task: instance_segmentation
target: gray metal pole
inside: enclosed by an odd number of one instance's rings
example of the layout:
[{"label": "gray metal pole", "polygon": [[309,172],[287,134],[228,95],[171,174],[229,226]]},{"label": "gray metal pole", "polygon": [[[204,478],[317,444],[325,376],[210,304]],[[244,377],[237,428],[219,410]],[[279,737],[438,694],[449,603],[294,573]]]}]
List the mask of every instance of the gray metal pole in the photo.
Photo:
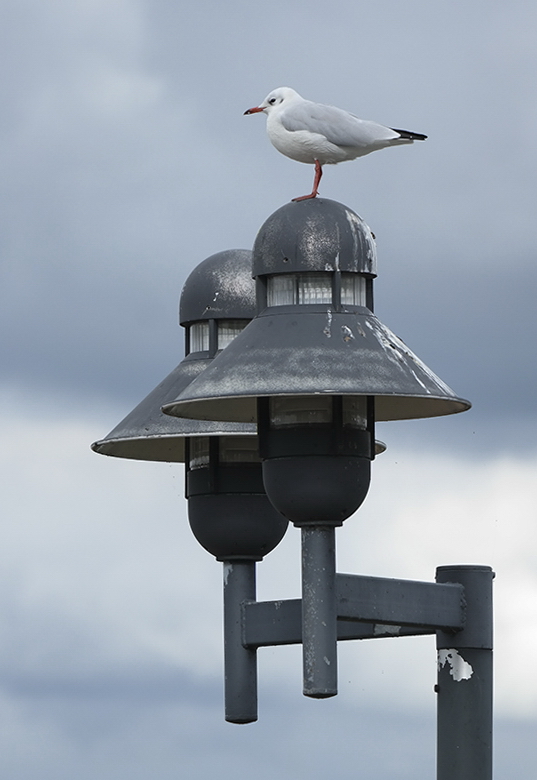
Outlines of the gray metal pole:
[{"label": "gray metal pole", "polygon": [[437,569],[436,582],[455,582],[464,585],[466,605],[466,620],[464,629],[455,633],[437,631],[438,664],[437,780],[492,780],[492,633],[493,623],[492,600],[492,582],[494,574],[491,568],[486,566],[444,566]]},{"label": "gray metal pole", "polygon": [[224,561],[224,655],[225,677],[225,720],[234,723],[249,723],[257,720],[257,667],[256,650],[244,647],[242,633],[242,605],[244,601],[256,601],[256,565],[254,561]]},{"label": "gray metal pole", "polygon": [[335,583],[335,528],[331,526],[307,526],[302,528],[302,627],[304,695],[315,698],[326,698],[337,694],[337,599]]}]

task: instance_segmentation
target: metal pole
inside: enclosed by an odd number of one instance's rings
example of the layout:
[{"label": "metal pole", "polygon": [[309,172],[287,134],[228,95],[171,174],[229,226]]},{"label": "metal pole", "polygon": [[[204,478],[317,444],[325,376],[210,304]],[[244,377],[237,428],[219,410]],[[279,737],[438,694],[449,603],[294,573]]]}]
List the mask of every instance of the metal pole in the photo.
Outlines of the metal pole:
[{"label": "metal pole", "polygon": [[242,618],[242,605],[244,601],[256,601],[256,565],[254,561],[224,561],[224,656],[225,678],[225,720],[234,723],[249,723],[257,720],[257,668],[256,649],[247,648],[243,645]]},{"label": "metal pole", "polygon": [[302,526],[302,627],[304,695],[315,698],[327,698],[337,694],[337,599],[335,583],[335,528],[331,526]]},{"label": "metal pole", "polygon": [[466,604],[466,620],[464,629],[455,633],[437,631],[438,664],[437,757],[437,780],[492,780],[492,625],[493,621],[492,604],[492,582],[494,574],[491,568],[486,566],[446,566],[437,568],[436,582],[455,582],[464,585]]}]

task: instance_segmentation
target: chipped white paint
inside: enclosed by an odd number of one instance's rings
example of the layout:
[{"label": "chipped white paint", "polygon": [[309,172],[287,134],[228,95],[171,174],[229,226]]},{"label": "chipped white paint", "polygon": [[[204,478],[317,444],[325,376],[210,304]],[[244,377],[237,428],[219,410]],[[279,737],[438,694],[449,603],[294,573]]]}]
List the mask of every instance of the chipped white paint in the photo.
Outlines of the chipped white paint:
[{"label": "chipped white paint", "polygon": [[360,232],[362,229],[363,222],[355,213],[347,209],[346,208],[345,215],[347,220],[352,229]]},{"label": "chipped white paint", "polygon": [[401,630],[401,626],[394,625],[380,624],[375,624],[374,629],[374,636],[386,635],[390,635],[395,636],[399,635]]},{"label": "chipped white paint", "polygon": [[406,359],[408,352],[402,341],[384,327],[381,327],[380,323],[374,320],[365,319],[365,324],[373,333],[389,358],[398,363],[406,365]]},{"label": "chipped white paint", "polygon": [[356,255],[360,255],[359,247],[365,238],[366,250],[366,256],[369,263],[369,270],[376,273],[376,256],[375,245],[372,233],[368,225],[357,215],[353,211],[346,210],[345,213],[346,218],[351,228]]},{"label": "chipped white paint", "polygon": [[345,342],[349,342],[355,338],[353,333],[351,329],[346,325],[342,325],[341,328],[342,333],[342,337]]},{"label": "chipped white paint", "polygon": [[324,335],[328,338],[331,338],[331,328],[333,317],[332,311],[329,308],[327,311],[327,323],[324,329],[323,330]]},{"label": "chipped white paint", "polygon": [[421,371],[426,379],[444,393],[453,396],[454,394],[451,388],[446,384],[432,371],[408,348],[404,342],[385,326],[375,319],[366,319],[365,324],[375,336],[389,358],[400,366],[411,370],[414,377],[423,388],[430,394],[433,391],[425,385],[423,381],[418,378],[414,370],[408,365],[408,361],[412,361],[415,367]]},{"label": "chipped white paint", "polygon": [[411,370],[411,372],[416,381],[428,392],[430,393],[430,391],[424,383],[424,382],[421,381],[414,370]]},{"label": "chipped white paint", "polygon": [[350,226],[353,239],[354,249],[355,256],[359,256],[360,252],[359,250],[360,248],[362,234],[361,233],[362,227],[360,218],[356,214],[346,209],[345,214],[346,218]]},{"label": "chipped white paint", "polygon": [[226,586],[228,582],[229,576],[231,575],[233,567],[233,564],[229,562],[224,562],[223,567],[223,576],[224,586]]},{"label": "chipped white paint", "polygon": [[324,655],[323,659],[326,665],[329,666],[331,665],[331,663],[329,659],[325,656]]},{"label": "chipped white paint", "polygon": [[326,272],[339,271],[340,269],[339,262],[340,256],[339,251],[338,251],[335,256],[333,262],[326,262],[324,267]]},{"label": "chipped white paint", "polygon": [[438,668],[439,670],[449,663],[450,670],[450,674],[457,683],[463,680],[469,680],[473,674],[473,669],[471,665],[461,657],[457,649],[443,649],[438,651]]},{"label": "chipped white paint", "polygon": [[203,312],[203,314],[205,314],[210,311],[214,308],[210,305],[216,303],[220,293],[219,291],[216,291],[210,304],[206,306]]}]

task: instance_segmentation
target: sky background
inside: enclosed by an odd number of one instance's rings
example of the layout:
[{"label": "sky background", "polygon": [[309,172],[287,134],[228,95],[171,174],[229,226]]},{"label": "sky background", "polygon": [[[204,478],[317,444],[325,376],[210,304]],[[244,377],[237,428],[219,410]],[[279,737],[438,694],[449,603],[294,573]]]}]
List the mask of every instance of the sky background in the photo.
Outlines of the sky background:
[{"label": "sky background", "polygon": [[[375,462],[369,499],[337,535],[339,571],[432,580],[436,565],[476,562],[496,569],[496,780],[532,777],[537,759],[537,483],[535,330],[537,326],[536,124],[537,8],[526,0],[499,3],[486,0],[351,2],[176,2],[161,0],[0,0],[0,56],[2,63],[0,137],[1,496],[0,599],[0,774],[19,780],[119,780],[234,777],[256,772],[257,777],[399,780],[428,780],[434,776],[435,718],[435,653],[433,637],[344,644],[340,649],[340,696],[326,702],[302,698],[299,647],[260,650],[260,721],[247,727],[224,724],[222,702],[221,568],[195,541],[187,527],[181,466],[122,461],[93,454],[88,445],[106,434],[181,360],[184,348],[177,313],[180,290],[190,271],[207,256],[229,248],[250,248],[264,219],[293,197],[310,191],[313,169],[280,156],[267,141],[263,116],[242,116],[276,86],[290,86],[309,99],[343,107],[367,119],[428,134],[428,141],[326,169],[320,194],[350,206],[366,220],[377,236],[379,263],[375,313],[474,408],[456,417],[379,425],[389,450]],[[260,599],[299,597],[299,532],[292,530],[259,568]]]}]

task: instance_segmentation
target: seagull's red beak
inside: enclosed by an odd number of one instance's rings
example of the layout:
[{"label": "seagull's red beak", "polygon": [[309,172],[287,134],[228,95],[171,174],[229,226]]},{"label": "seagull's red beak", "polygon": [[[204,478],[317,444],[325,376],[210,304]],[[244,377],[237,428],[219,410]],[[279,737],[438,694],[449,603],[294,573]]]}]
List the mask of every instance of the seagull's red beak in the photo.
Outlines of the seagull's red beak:
[{"label": "seagull's red beak", "polygon": [[264,110],[263,108],[258,106],[259,107],[254,107],[249,109],[244,112],[244,115],[248,115],[256,113],[261,112]]}]

